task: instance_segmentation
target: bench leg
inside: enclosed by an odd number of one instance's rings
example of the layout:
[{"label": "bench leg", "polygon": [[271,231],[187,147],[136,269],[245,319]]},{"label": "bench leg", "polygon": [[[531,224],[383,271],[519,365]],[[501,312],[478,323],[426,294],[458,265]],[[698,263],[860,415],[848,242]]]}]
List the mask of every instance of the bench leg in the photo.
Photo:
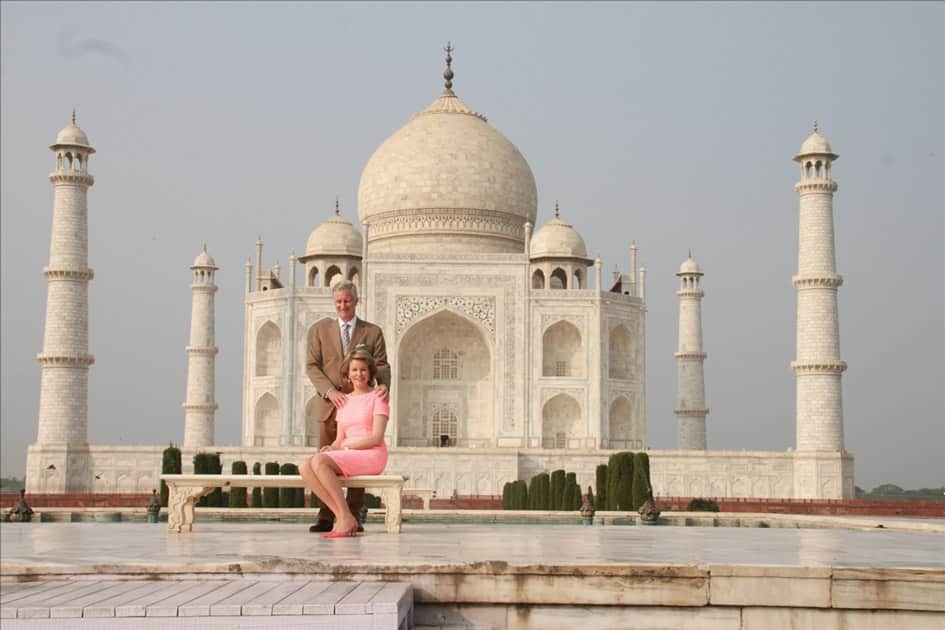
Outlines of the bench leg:
[{"label": "bench leg", "polygon": [[401,529],[401,509],[402,509],[400,488],[389,488],[384,491],[384,501],[386,509],[385,518],[385,525],[387,533],[400,533]]},{"label": "bench leg", "polygon": [[214,488],[188,487],[179,487],[175,485],[169,484],[168,513],[168,531],[180,533],[191,532],[194,520],[194,509],[196,501],[201,497],[210,493]]}]

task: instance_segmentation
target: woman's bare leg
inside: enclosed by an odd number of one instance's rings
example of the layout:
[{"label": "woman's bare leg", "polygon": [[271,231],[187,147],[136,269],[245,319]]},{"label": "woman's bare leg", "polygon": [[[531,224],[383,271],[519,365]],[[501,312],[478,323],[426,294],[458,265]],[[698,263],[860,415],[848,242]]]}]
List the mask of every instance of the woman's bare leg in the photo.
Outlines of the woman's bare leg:
[{"label": "woman's bare leg", "polygon": [[348,506],[338,476],[342,474],[340,469],[330,457],[319,454],[313,460],[313,470],[318,481],[327,492],[331,499],[329,506],[335,515],[335,522],[333,531],[350,531],[358,523]]},{"label": "woman's bare leg", "polygon": [[332,513],[337,515],[337,510],[338,506],[334,503],[334,497],[317,476],[316,471],[319,459],[327,459],[331,461],[328,457],[322,454],[317,454],[305,460],[300,468],[300,473],[307,485],[316,495],[321,501]]}]

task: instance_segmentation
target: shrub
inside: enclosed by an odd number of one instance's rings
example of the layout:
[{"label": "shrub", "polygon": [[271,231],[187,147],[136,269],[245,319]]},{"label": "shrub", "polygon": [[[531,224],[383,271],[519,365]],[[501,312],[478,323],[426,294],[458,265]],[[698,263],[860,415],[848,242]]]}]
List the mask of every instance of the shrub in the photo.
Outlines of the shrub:
[{"label": "shrub", "polygon": [[550,478],[550,509],[555,510],[561,510],[565,509],[564,498],[566,472],[562,469],[552,471]]},{"label": "shrub", "polygon": [[618,461],[621,453],[615,453],[609,457],[606,466],[606,480],[604,496],[604,501],[605,509],[609,511],[613,511],[617,510],[617,485],[619,473]]},{"label": "shrub", "polygon": [[587,494],[586,498],[590,506],[593,507],[595,506],[595,497],[591,486],[588,486],[587,490]]},{"label": "shrub", "polygon": [[[206,462],[207,474],[222,474],[222,467],[221,458],[219,453],[207,453]],[[222,488],[218,487],[212,490],[207,496],[207,505],[211,507],[221,507],[226,505],[223,494]]]},{"label": "shrub", "polygon": [[652,498],[652,491],[649,476],[649,468],[648,455],[642,452],[634,453],[632,489],[632,509],[636,512],[648,499]]},{"label": "shrub", "polygon": [[[376,509],[381,507],[381,499],[374,495],[369,493],[365,493],[363,503],[364,506],[370,509]],[[359,515],[355,515],[356,517]]]},{"label": "shrub", "polygon": [[719,512],[720,510],[718,503],[712,499],[700,498],[694,498],[689,503],[687,507],[687,511],[694,511]]},{"label": "shrub", "polygon": [[[181,453],[178,447],[170,443],[168,447],[163,451],[162,462],[162,474],[178,474],[182,473]],[[162,507],[167,507],[169,490],[165,482],[162,480],[160,486],[160,499]]]},{"label": "shrub", "polygon": [[571,511],[580,509],[581,501],[581,492],[576,480],[576,473],[567,473],[565,479],[562,506],[561,510]]},{"label": "shrub", "polygon": [[605,509],[605,505],[607,477],[607,464],[600,464],[596,467],[595,476],[595,481],[597,493],[592,504],[596,510],[601,510]]},{"label": "shrub", "polygon": [[512,490],[514,482],[507,482],[503,485],[502,502],[503,510],[507,510],[514,509],[510,506]]},{"label": "shrub", "polygon": [[611,456],[608,466],[608,485],[607,489],[608,495],[614,494],[608,497],[608,510],[632,510],[633,452],[621,452]]},{"label": "shrub", "polygon": [[550,485],[550,477],[548,473],[543,472],[534,476],[529,484],[528,493],[528,509],[535,510],[551,510]]},{"label": "shrub", "polygon": [[[279,488],[279,507],[301,507],[304,502],[304,489],[296,488]],[[279,474],[284,475],[294,475],[298,474],[298,469],[297,465],[290,463],[283,463],[280,468]]]},{"label": "shrub", "polygon": [[[279,504],[279,488],[270,488],[263,488],[262,497],[262,506],[265,508],[276,508]],[[279,466],[278,462],[267,462],[264,469],[266,475],[279,475]]]},{"label": "shrub", "polygon": [[[251,495],[251,507],[256,508],[262,507],[262,495],[261,488],[253,487]],[[261,465],[258,461],[253,464],[253,475],[261,475]]]},{"label": "shrub", "polygon": [[[228,506],[232,508],[247,508],[247,488],[233,487],[229,490]],[[235,475],[247,475],[247,464],[243,461],[234,461],[231,465],[231,473]]]}]

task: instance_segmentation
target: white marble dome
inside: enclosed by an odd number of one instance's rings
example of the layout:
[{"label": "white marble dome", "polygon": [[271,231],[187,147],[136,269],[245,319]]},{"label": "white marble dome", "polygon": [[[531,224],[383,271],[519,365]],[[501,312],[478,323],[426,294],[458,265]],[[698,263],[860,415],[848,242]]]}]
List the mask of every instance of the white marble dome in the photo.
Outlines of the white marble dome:
[{"label": "white marble dome", "polygon": [[432,252],[465,253],[522,252],[524,242],[524,222],[535,222],[537,199],[535,179],[526,160],[514,145],[447,88],[440,97],[384,142],[370,158],[361,176],[358,197],[360,221],[367,226],[370,246],[376,252]]},{"label": "white marble dome", "polygon": [[54,146],[63,145],[85,147],[90,153],[94,153],[94,149],[90,146],[88,138],[84,131],[73,122],[58,132]]},{"label": "white marble dome", "polygon": [[546,257],[587,258],[587,252],[585,242],[578,232],[569,224],[559,218],[557,214],[554,218],[538,230],[534,235],[530,244],[530,258]]},{"label": "white marble dome", "polygon": [[677,275],[689,274],[693,274],[702,275],[701,269],[694,259],[690,256],[682,264]]},{"label": "white marble dome", "polygon": [[799,152],[796,157],[813,154],[828,155],[834,158],[839,157],[832,153],[832,149],[827,139],[820,133],[816,120],[813,126],[813,131],[803,142]]},{"label": "white marble dome", "polygon": [[192,268],[203,267],[218,269],[214,260],[208,253],[205,246],[201,253],[195,258]]},{"label": "white marble dome", "polygon": [[348,221],[344,219],[336,208],[336,214],[312,231],[308,239],[305,254],[306,258],[316,256],[362,256],[362,245],[363,241],[361,233]]}]

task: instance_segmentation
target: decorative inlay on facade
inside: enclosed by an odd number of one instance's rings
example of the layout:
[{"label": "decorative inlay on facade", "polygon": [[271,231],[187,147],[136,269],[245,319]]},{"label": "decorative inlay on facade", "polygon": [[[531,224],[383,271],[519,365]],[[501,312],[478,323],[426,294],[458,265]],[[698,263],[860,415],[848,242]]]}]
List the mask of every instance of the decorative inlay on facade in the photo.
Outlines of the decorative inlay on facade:
[{"label": "decorative inlay on facade", "polygon": [[47,280],[57,280],[62,279],[84,281],[90,280],[94,278],[94,273],[92,269],[64,268],[55,268],[45,267],[42,272]]},{"label": "decorative inlay on facade", "polygon": [[791,362],[791,367],[796,374],[804,373],[809,374],[839,374],[847,369],[846,361],[810,363]]},{"label": "decorative inlay on facade", "polygon": [[[503,290],[502,302],[505,315],[504,321],[492,330],[515,331],[516,313],[520,310],[518,297],[521,293],[520,277],[511,275],[477,274],[450,274],[450,285],[457,287],[488,287]],[[417,274],[395,273],[379,273],[373,277],[374,286],[383,286],[396,287],[400,286],[429,287],[441,286],[444,282],[443,275],[427,273]],[[516,381],[515,362],[515,344],[508,338],[499,348],[499,334],[493,332],[496,352],[504,352],[502,375],[496,374],[495,379],[503,378],[499,391],[504,387],[512,387]],[[375,309],[375,321],[380,324],[387,322],[388,299],[392,291],[378,291],[374,293]],[[516,417],[514,396],[505,395],[503,409],[503,431],[514,431],[516,426]]]},{"label": "decorative inlay on facade", "polygon": [[704,295],[704,290],[700,289],[681,289],[676,292],[677,296],[681,297],[702,298]]},{"label": "decorative inlay on facade", "polygon": [[560,394],[565,394],[573,398],[581,406],[582,412],[584,407],[584,389],[580,388],[560,388],[550,387],[541,389],[541,405],[543,406],[551,399]]},{"label": "decorative inlay on facade", "polygon": [[218,409],[219,405],[215,403],[183,403],[182,406],[185,410],[206,411],[214,411]]},{"label": "decorative inlay on facade", "polygon": [[460,234],[467,233],[479,236],[485,235],[520,241],[524,241],[524,236],[521,218],[504,212],[467,208],[431,208],[402,210],[374,215],[370,220],[369,242],[401,234],[443,233]]},{"label": "decorative inlay on facade", "polygon": [[458,311],[466,315],[471,319],[478,322],[490,332],[493,339],[495,334],[495,298],[490,296],[480,297],[454,296],[401,296],[396,297],[396,330],[399,335],[416,319],[443,308],[447,308]]},{"label": "decorative inlay on facade", "polygon": [[804,288],[835,288],[840,287],[843,283],[842,275],[836,274],[831,275],[815,276],[802,276],[796,275],[792,277],[792,283],[794,287],[799,289]]},{"label": "decorative inlay on facade", "polygon": [[553,314],[543,313],[541,319],[541,331],[544,332],[551,326],[561,321],[565,321],[571,323],[580,331],[583,337],[585,331],[586,317],[582,315],[564,314]]}]

